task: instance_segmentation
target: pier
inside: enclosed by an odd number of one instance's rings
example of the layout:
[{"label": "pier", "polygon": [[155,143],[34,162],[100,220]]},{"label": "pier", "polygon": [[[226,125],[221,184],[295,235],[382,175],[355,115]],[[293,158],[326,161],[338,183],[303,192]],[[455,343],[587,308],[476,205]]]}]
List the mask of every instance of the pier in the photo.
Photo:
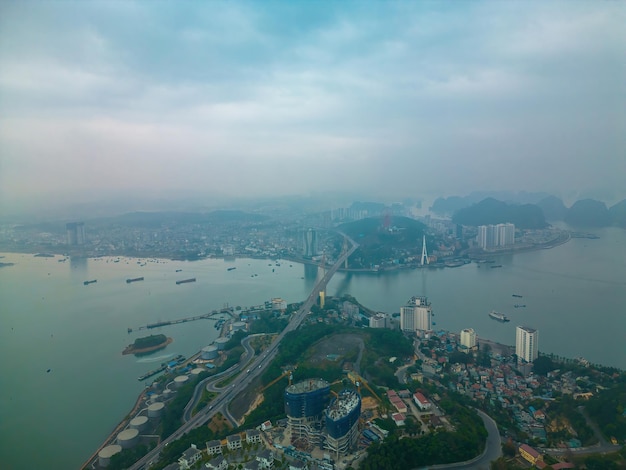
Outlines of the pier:
[{"label": "pier", "polygon": [[233,308],[229,308],[227,309],[223,309],[218,312],[216,311],[209,313],[201,315],[194,316],[171,320],[167,320],[140,326],[136,328],[128,328],[128,333],[135,331],[139,331],[143,330],[157,328],[172,325],[184,323],[203,319],[216,320],[220,320],[219,316],[226,314],[232,316]]}]

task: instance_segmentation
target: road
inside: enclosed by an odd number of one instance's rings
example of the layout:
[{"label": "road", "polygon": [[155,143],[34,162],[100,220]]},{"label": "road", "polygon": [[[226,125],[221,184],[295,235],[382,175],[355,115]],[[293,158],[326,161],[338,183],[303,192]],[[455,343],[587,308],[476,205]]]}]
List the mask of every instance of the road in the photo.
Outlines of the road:
[{"label": "road", "polygon": [[468,461],[449,464],[435,465],[422,468],[432,470],[437,469],[474,470],[489,470],[491,461],[498,459],[502,455],[500,435],[495,421],[482,411],[476,410],[483,421],[488,433],[485,449],[482,454],[474,459]]},{"label": "road", "polygon": [[[340,232],[353,245],[348,251],[339,257],[335,264],[326,271],[311,293],[292,317],[289,323],[264,353],[246,366],[249,373],[240,374],[226,387],[220,390],[218,396],[212,401],[210,405],[205,407],[187,421],[171,435],[162,441],[151,451],[129,468],[131,470],[140,470],[149,468],[151,464],[157,462],[161,449],[170,443],[178,439],[191,430],[203,425],[213,417],[217,412],[221,412],[232,419],[227,410],[228,405],[235,396],[244,390],[255,377],[261,374],[266,366],[270,364],[277,353],[280,343],[286,334],[297,329],[306,317],[319,296],[320,292],[325,289],[329,281],[349,256],[358,248],[358,244],[345,234]],[[194,397],[197,393],[201,394],[206,384],[194,390]],[[234,371],[239,371],[245,362],[241,361]],[[189,406],[191,411],[194,406]]]}]

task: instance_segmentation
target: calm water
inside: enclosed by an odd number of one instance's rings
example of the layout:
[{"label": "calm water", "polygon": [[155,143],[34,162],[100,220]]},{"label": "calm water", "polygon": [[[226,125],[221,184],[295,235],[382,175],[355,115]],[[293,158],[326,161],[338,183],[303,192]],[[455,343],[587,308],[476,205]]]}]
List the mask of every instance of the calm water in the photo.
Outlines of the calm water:
[{"label": "calm water", "polygon": [[[175,340],[167,349],[144,358],[120,355],[125,346],[146,332],[127,334],[126,329],[151,322],[206,313],[225,304],[251,306],[280,295],[289,302],[305,299],[315,283],[317,269],[282,261],[280,267],[263,260],[177,262],[160,260],[137,263],[136,259],[107,258],[58,262],[58,258],[36,258],[31,255],[4,254],[3,262],[15,262],[16,266],[0,268],[0,367],[3,389],[0,399],[0,460],[7,469],[43,467],[58,469],[78,468],[130,409],[143,385],[135,378],[174,354],[191,355],[217,337],[212,321],[204,320],[161,329]],[[434,306],[436,327],[455,331],[472,326],[480,336],[513,345],[517,323],[538,328],[540,350],[570,357],[583,356],[594,362],[626,368],[626,231],[615,229],[599,230],[600,240],[575,240],[554,249],[502,257],[495,263],[504,265],[496,270],[474,264],[454,269],[401,271],[382,275],[337,273],[328,289],[330,294],[349,293],[373,309],[394,313],[411,295],[426,294]],[[487,313],[493,309],[506,313],[513,321],[503,324],[489,319]],[[176,286],[175,280],[196,276],[198,282]],[[126,285],[125,278],[144,276],[144,281]],[[97,283],[84,287],[83,280],[98,279]],[[527,304],[527,308],[512,308],[515,303]],[[514,293],[525,296],[521,299],[510,297]],[[27,466],[23,456],[30,455]]]}]

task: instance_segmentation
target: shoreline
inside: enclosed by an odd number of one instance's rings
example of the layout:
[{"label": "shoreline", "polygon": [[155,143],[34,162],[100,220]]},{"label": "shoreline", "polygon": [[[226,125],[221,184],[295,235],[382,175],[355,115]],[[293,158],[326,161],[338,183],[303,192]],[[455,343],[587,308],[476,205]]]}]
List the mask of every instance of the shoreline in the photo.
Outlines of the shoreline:
[{"label": "shoreline", "polygon": [[173,338],[168,337],[165,342],[161,343],[157,345],[138,349],[134,349],[132,344],[126,347],[122,353],[122,355],[128,355],[132,354],[137,355],[145,354],[151,352],[153,352],[166,347],[173,342]]}]

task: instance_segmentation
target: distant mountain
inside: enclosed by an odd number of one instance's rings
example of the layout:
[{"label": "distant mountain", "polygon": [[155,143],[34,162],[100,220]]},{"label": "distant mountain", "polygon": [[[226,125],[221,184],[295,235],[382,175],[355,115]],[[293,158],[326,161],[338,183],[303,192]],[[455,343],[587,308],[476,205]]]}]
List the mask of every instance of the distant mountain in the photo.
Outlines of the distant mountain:
[{"label": "distant mountain", "polygon": [[574,204],[567,212],[565,216],[564,221],[570,225],[582,227],[603,227],[611,224],[611,215],[604,202],[591,199],[586,199],[575,202]]},{"label": "distant mountain", "polygon": [[539,206],[533,204],[513,205],[491,198],[487,198],[476,204],[470,207],[464,208],[456,212],[452,218],[453,222],[458,224],[475,226],[510,222],[515,224],[516,228],[531,229],[543,228],[547,226],[543,212]]},{"label": "distant mountain", "polygon": [[626,228],[626,198],[611,207],[609,211],[611,218],[612,224],[621,227]]},{"label": "distant mountain", "polygon": [[542,210],[545,218],[549,221],[559,221],[563,220],[567,211],[567,207],[563,203],[561,199],[554,196],[549,196],[536,203]]},{"label": "distant mountain", "polygon": [[551,196],[543,192],[538,193],[522,191],[521,192],[507,191],[480,191],[478,192],[473,192],[466,196],[451,196],[447,198],[437,198],[430,209],[432,212],[443,215],[451,215],[459,210],[470,206],[488,198],[491,198],[511,204],[536,204],[541,200]]}]

